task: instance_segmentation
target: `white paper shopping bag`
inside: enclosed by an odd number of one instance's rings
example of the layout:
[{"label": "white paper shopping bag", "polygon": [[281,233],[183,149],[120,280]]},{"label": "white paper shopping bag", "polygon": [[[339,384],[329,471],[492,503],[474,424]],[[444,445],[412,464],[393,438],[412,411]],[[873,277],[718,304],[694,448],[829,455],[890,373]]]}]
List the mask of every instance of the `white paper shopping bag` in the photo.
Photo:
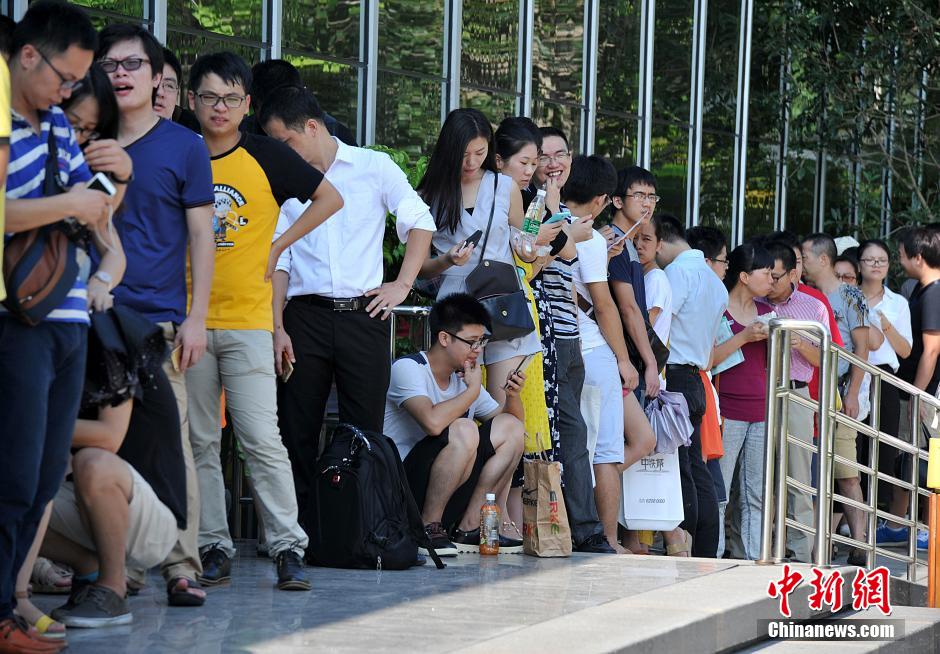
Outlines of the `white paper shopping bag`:
[{"label": "white paper shopping bag", "polygon": [[653,454],[640,460],[624,472],[622,484],[622,501],[621,522],[627,529],[638,530],[668,531],[677,527],[684,517],[678,457],[678,452]]}]

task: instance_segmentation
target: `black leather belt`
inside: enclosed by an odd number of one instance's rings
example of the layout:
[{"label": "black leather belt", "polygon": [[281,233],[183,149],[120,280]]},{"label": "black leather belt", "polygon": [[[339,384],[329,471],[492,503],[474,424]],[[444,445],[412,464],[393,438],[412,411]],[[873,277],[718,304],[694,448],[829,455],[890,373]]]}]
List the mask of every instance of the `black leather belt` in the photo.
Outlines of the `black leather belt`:
[{"label": "black leather belt", "polygon": [[808,387],[808,382],[796,380],[790,380],[790,389],[802,389]]},{"label": "black leather belt", "polygon": [[698,367],[692,364],[667,364],[666,369],[667,371],[671,370],[678,371],[690,372],[694,374],[698,374],[700,370]]},{"label": "black leather belt", "polygon": [[315,295],[302,295],[291,298],[291,301],[297,301],[329,309],[337,312],[364,311],[368,305],[372,298],[362,296],[351,298],[332,298]]}]

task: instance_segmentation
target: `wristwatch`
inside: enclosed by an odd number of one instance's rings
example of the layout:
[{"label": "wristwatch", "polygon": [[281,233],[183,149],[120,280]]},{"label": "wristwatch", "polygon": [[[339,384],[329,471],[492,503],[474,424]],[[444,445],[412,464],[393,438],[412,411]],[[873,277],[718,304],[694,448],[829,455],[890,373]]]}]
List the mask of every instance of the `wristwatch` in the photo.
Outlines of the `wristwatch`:
[{"label": "wristwatch", "polygon": [[135,178],[132,170],[130,174],[126,179],[120,179],[112,174],[111,177],[113,182],[117,184],[124,185],[131,183]]},{"label": "wristwatch", "polygon": [[93,277],[101,281],[106,284],[109,292],[112,288],[112,284],[113,280],[112,276],[108,272],[101,270],[99,270],[94,273]]}]

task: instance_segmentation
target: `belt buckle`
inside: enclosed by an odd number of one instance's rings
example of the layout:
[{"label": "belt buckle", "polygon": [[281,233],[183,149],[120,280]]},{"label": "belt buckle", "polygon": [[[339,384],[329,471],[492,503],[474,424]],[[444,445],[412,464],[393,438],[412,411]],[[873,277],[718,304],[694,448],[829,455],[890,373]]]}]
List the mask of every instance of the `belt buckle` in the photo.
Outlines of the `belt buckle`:
[{"label": "belt buckle", "polygon": [[358,307],[358,299],[352,298],[347,298],[343,299],[333,299],[333,311],[355,311]]}]

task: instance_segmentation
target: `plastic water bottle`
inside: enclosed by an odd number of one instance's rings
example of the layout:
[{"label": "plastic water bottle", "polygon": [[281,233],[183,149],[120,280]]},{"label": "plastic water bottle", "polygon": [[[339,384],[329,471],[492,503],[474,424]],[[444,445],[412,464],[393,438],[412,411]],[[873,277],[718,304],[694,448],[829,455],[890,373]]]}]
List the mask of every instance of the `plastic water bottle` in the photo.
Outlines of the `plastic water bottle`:
[{"label": "plastic water bottle", "polygon": [[487,493],[485,496],[486,501],[481,508],[480,539],[479,553],[482,555],[496,555],[499,551],[499,536],[500,514],[499,508],[496,504],[496,498],[494,493]]},{"label": "plastic water bottle", "polygon": [[523,231],[537,237],[541,224],[545,206],[546,191],[543,189],[538,189],[535,197],[529,205],[524,217],[523,227]]}]

